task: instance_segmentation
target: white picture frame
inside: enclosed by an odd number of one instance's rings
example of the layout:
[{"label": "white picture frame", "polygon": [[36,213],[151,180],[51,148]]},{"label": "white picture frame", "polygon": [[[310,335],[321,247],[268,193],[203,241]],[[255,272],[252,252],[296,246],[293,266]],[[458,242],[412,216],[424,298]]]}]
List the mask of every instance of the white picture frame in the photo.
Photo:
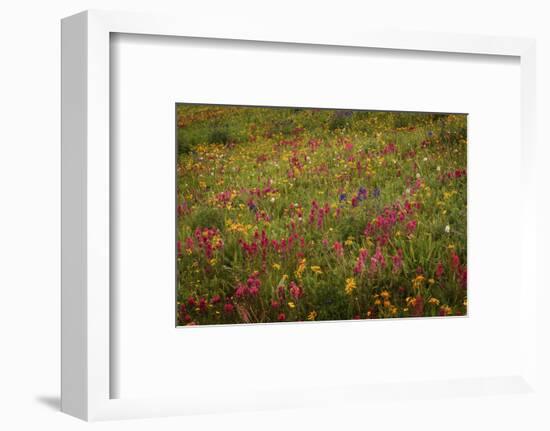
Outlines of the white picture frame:
[{"label": "white picture frame", "polygon": [[[521,211],[522,217],[521,298],[536,297],[538,285],[535,275],[536,249],[536,194],[534,185],[536,96],[535,77],[535,41],[530,39],[466,35],[430,34],[364,30],[347,34],[280,29],[278,25],[234,29],[230,24],[208,28],[197,22],[166,16],[118,12],[87,11],[64,19],[62,23],[62,353],[62,390],[61,405],[64,412],[86,420],[100,420],[272,408],[276,393],[263,398],[255,395],[249,400],[208,405],[204,399],[191,406],[173,398],[127,399],[111,399],[110,349],[116,349],[110,330],[110,215],[110,92],[109,71],[111,34],[115,33],[271,42],[338,47],[360,47],[444,53],[482,54],[519,57],[521,70],[521,123],[522,185]],[[520,305],[522,341],[521,351],[523,374],[502,379],[467,379],[451,382],[413,384],[405,382],[399,389],[405,398],[413,399],[438,394],[536,393],[542,390],[536,364],[537,316],[524,302]],[[344,390],[309,388],[275,405],[285,407],[330,405],[337,398],[360,399],[365,402],[378,397],[390,399],[397,386],[376,385],[371,392],[350,388]]]}]

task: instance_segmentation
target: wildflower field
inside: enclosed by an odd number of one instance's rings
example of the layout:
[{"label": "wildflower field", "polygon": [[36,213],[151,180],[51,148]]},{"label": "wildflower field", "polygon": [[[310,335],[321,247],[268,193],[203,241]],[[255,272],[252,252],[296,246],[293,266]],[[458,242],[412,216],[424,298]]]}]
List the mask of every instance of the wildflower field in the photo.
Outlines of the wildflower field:
[{"label": "wildflower field", "polygon": [[467,115],[382,112],[177,104],[176,108],[177,134],[177,288],[176,320],[178,325],[225,324],[462,315],[467,313]]}]

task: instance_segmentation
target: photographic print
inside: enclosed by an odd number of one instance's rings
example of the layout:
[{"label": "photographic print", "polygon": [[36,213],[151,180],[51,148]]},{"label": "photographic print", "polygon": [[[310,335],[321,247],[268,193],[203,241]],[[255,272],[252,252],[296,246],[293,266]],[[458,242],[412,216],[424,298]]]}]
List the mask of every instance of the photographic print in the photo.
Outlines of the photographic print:
[{"label": "photographic print", "polygon": [[176,135],[177,155],[176,178],[176,325],[191,325],[294,322],[467,315],[467,114],[392,112],[304,108],[176,104]]}]

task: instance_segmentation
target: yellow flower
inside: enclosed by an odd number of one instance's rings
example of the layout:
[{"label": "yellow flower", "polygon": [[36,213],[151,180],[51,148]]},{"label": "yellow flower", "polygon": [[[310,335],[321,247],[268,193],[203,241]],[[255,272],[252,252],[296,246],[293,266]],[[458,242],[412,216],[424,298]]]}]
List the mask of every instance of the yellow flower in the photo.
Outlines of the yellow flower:
[{"label": "yellow flower", "polygon": [[441,311],[443,315],[448,315],[452,314],[452,308],[447,305],[443,305],[440,307],[440,311]]},{"label": "yellow flower", "polygon": [[311,266],[310,269],[316,274],[322,274],[322,271],[320,266]]},{"label": "yellow flower", "polygon": [[407,297],[406,300],[407,305],[411,307],[414,307],[416,304],[416,298],[411,297]]},{"label": "yellow flower", "polygon": [[295,303],[291,301],[289,301],[288,304],[289,307],[293,309],[295,308]]},{"label": "yellow flower", "polygon": [[302,274],[305,270],[306,266],[306,260],[304,257],[300,262],[296,271],[295,270],[295,274],[297,278],[301,279]]},{"label": "yellow flower", "polygon": [[275,262],[272,266],[273,269],[278,270],[281,268],[281,265],[276,263]]},{"label": "yellow flower", "polygon": [[423,283],[425,278],[423,275],[419,275],[414,279],[412,280],[412,284],[414,289],[420,289],[422,286],[423,288]]},{"label": "yellow flower", "polygon": [[345,290],[346,294],[351,295],[354,289],[356,289],[356,283],[354,278],[347,278],[346,281]]},{"label": "yellow flower", "polygon": [[380,293],[380,296],[385,299],[389,299],[390,295],[391,294],[387,291],[385,290]]},{"label": "yellow flower", "polygon": [[428,300],[428,302],[429,304],[436,305],[436,306],[440,304],[440,301],[436,298],[433,297]]},{"label": "yellow flower", "polygon": [[349,236],[351,237],[348,237],[344,243],[347,247],[348,246],[352,245],[354,241],[353,238],[354,237]]},{"label": "yellow flower", "polygon": [[317,315],[317,312],[314,310],[312,311],[308,314],[307,319],[308,320],[312,321],[316,319]]}]

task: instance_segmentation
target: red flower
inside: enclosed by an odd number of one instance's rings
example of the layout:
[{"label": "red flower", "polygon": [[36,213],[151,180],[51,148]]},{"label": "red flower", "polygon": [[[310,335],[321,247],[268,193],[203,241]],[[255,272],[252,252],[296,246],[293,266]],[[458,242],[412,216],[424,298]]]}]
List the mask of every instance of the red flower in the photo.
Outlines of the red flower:
[{"label": "red flower", "polygon": [[295,282],[291,282],[289,287],[290,293],[291,294],[293,298],[298,299],[302,296],[302,290]]},{"label": "red flower", "polygon": [[333,248],[336,253],[336,254],[338,257],[342,257],[344,253],[343,246],[341,242],[336,241],[333,245]]},{"label": "red flower", "polygon": [[439,263],[437,264],[435,274],[437,278],[441,278],[441,277],[444,273],[444,268],[441,262],[437,262]]},{"label": "red flower", "polygon": [[467,269],[464,265],[459,272],[459,281],[460,283],[462,288],[465,289],[467,288]]},{"label": "red flower", "polygon": [[234,307],[233,304],[229,303],[226,303],[224,306],[224,312],[228,313],[229,314],[233,312],[234,311]]},{"label": "red flower", "polygon": [[458,255],[453,251],[451,255],[451,265],[453,269],[453,270],[457,271],[459,269],[460,265],[460,260]]},{"label": "red flower", "polygon": [[199,303],[199,307],[202,312],[206,311],[207,306],[207,302],[205,298],[200,298]]},{"label": "red flower", "polygon": [[280,321],[284,321],[286,320],[286,316],[285,313],[281,312],[280,314],[279,312],[278,319]]},{"label": "red flower", "polygon": [[424,307],[424,302],[423,298],[419,295],[414,299],[413,311],[412,315],[417,317],[423,315]]},{"label": "red flower", "polygon": [[271,307],[274,309],[278,309],[280,304],[279,303],[279,302],[275,300],[271,300]]},{"label": "red flower", "polygon": [[248,291],[249,294],[253,296],[257,295],[259,291],[261,284],[260,280],[257,278],[259,274],[258,272],[253,272],[255,273],[251,274],[247,281]]},{"label": "red flower", "polygon": [[214,295],[211,299],[211,303],[214,304],[220,303],[221,299],[220,295]]},{"label": "red flower", "polygon": [[187,302],[190,307],[194,307],[196,306],[196,302],[194,298],[193,297],[189,297],[187,301]]}]

